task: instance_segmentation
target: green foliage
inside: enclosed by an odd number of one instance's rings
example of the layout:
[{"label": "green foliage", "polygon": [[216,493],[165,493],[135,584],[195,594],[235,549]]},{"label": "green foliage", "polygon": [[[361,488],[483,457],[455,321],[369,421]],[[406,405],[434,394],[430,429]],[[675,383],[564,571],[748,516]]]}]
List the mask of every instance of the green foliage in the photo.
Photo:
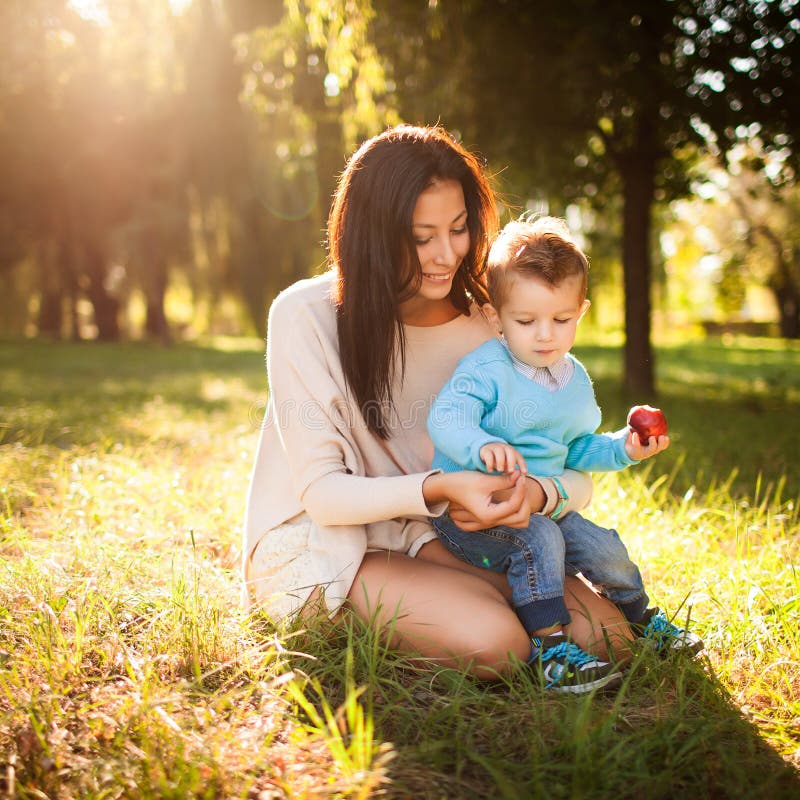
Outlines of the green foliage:
[{"label": "green foliage", "polygon": [[[144,333],[157,340],[223,329],[232,299],[245,306],[252,331],[263,333],[265,309],[277,291],[323,264],[322,234],[330,197],[346,155],[360,139],[395,121],[442,122],[486,156],[510,207],[522,208],[531,198],[559,211],[574,200],[593,207],[602,228],[594,229],[600,267],[624,238],[628,316],[636,319],[630,340],[646,342],[651,251],[656,237],[647,234],[648,208],[685,193],[687,170],[703,149],[722,152],[755,131],[793,163],[797,121],[795,106],[784,99],[796,95],[798,31],[795,0],[780,2],[573,0],[553,6],[523,2],[449,2],[361,0],[196,0],[180,4],[163,0],[110,0],[87,4],[56,0],[10,1],[0,7],[0,271],[5,329],[60,336],[113,338],[140,330],[125,319],[124,309],[143,305]],[[165,296],[177,286],[188,286],[191,325],[167,319]],[[634,221],[623,216],[625,207],[642,212]]]},{"label": "green foliage", "polygon": [[[0,164],[5,178],[0,189],[1,273],[6,296],[21,297],[17,314],[4,316],[18,334],[33,322],[41,334],[114,339],[125,333],[123,311],[134,294],[144,298],[146,335],[167,342],[173,333],[164,308],[169,285],[188,283],[195,314],[190,333],[211,331],[231,295],[248,309],[253,329],[261,333],[268,301],[287,284],[310,273],[322,260],[319,244],[332,189],[346,149],[393,118],[380,96],[384,82],[383,66],[368,35],[372,7],[368,1],[331,4],[195,0],[181,8],[165,0],[111,0],[91,5],[54,0],[39,0],[31,4],[11,2],[0,8]],[[35,266],[32,282],[16,265],[26,259]],[[84,320],[90,305],[94,328]]]},{"label": "green foliage", "polygon": [[479,147],[502,177],[512,198],[556,198],[556,207],[573,198],[590,198],[603,212],[621,196],[619,246],[623,271],[625,314],[625,381],[629,389],[650,393],[656,388],[650,338],[654,205],[687,194],[691,167],[703,151],[726,152],[753,123],[770,145],[790,150],[799,125],[795,108],[779,100],[797,90],[799,43],[795,0],[783,3],[614,0],[571,0],[556,4],[510,2],[433,3],[379,3],[379,39],[399,66],[398,94],[402,113],[414,119],[437,117]]}]

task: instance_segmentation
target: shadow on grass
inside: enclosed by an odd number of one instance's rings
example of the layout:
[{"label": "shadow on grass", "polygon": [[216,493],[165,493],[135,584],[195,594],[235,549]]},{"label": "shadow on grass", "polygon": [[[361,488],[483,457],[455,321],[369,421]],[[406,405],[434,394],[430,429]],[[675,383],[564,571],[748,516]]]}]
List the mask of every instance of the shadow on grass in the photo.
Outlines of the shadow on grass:
[{"label": "shadow on grass", "polygon": [[299,650],[316,658],[298,666],[320,680],[332,707],[345,704],[349,686],[367,687],[359,700],[374,716],[376,743],[390,742],[395,756],[388,763],[384,796],[391,798],[593,798],[762,798],[793,800],[800,795],[800,775],[762,738],[755,724],[743,716],[705,658],[691,661],[677,655],[665,660],[652,653],[642,653],[628,671],[620,692],[580,697],[564,697],[545,692],[524,668],[507,680],[490,683],[477,682],[454,670],[417,669],[377,641],[374,632],[357,623],[295,642]]},{"label": "shadow on grass", "polygon": [[615,430],[624,426],[630,405],[646,403],[662,407],[670,424],[671,448],[658,457],[655,468],[659,473],[676,473],[671,491],[680,496],[693,485],[703,490],[716,479],[726,478],[734,468],[739,472],[732,490],[744,494],[751,493],[758,479],[776,484],[783,478],[786,483],[785,495],[800,498],[800,426],[796,422],[800,408],[800,348],[779,340],[744,340],[742,344],[724,343],[718,339],[678,346],[657,348],[658,397],[631,398],[624,395],[621,385],[622,351],[617,347],[577,347],[576,353],[593,376],[598,401],[603,411],[602,430]]},{"label": "shadow on grass", "polygon": [[[161,348],[139,343],[104,344],[29,341],[0,344],[0,408],[0,444],[50,445],[61,448],[119,441],[129,444],[151,440],[150,434],[137,423],[147,414],[163,417],[164,421],[223,415],[235,426],[245,426],[255,431],[260,423],[267,397],[263,352],[252,348],[235,351],[192,345]],[[160,437],[169,443],[169,435]]]}]

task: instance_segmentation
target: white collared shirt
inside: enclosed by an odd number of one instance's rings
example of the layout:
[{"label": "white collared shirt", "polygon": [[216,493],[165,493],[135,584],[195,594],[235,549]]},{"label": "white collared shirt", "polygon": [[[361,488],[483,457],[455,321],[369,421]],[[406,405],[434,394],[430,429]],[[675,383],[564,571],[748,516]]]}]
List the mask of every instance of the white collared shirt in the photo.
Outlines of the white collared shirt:
[{"label": "white collared shirt", "polygon": [[508,348],[505,338],[501,336],[500,340],[508,351],[515,369],[530,380],[552,391],[556,391],[565,387],[571,378],[575,367],[566,357],[562,357],[549,367],[534,367],[518,359]]}]

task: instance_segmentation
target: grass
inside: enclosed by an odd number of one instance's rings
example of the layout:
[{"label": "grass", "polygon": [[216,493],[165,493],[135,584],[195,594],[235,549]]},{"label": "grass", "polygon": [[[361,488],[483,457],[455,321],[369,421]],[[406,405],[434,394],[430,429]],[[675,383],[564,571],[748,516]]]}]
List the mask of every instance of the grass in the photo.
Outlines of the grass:
[{"label": "grass", "polygon": [[[479,683],[456,672],[409,660],[388,649],[370,627],[351,618],[286,631],[238,610],[239,533],[247,481],[266,393],[260,342],[226,342],[225,347],[0,343],[0,797],[55,798],[459,798],[797,797],[800,790],[800,589],[798,558],[800,349],[763,339],[666,347],[658,350],[662,405],[672,425],[673,447],[657,460],[627,472],[597,477],[592,518],[621,530],[656,602],[690,620],[707,644],[706,656],[693,662],[639,655],[619,692],[609,696],[566,699],[545,694],[523,671],[497,683]],[[577,352],[594,374],[607,428],[620,426],[629,403],[617,393],[619,350],[586,346]]]}]

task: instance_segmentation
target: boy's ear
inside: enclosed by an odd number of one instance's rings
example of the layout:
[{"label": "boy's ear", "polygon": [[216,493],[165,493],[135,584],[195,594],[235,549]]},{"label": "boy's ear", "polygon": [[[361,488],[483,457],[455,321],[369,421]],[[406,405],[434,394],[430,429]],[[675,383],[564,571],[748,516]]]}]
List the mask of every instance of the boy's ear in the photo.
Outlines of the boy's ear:
[{"label": "boy's ear", "polygon": [[583,301],[578,317],[578,322],[584,315],[588,310],[591,304],[591,302],[588,298]]},{"label": "boy's ear", "polygon": [[502,330],[501,321],[497,310],[490,302],[483,305],[482,309],[488,321],[495,329],[498,334],[502,334]]}]

